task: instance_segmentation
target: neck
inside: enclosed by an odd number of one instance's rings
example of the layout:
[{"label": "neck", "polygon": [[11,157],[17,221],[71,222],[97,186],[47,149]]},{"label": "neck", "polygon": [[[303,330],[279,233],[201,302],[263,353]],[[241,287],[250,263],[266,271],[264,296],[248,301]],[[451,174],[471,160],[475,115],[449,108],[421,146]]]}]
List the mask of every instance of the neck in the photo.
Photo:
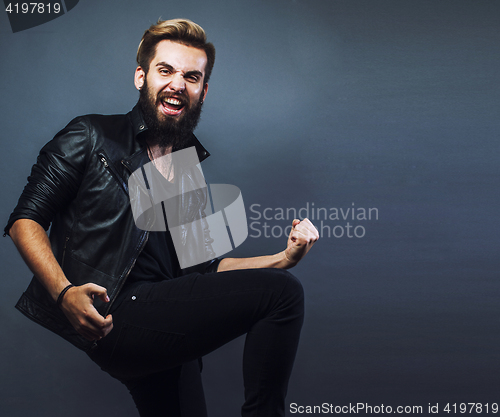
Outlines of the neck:
[{"label": "neck", "polygon": [[161,144],[149,142],[148,140],[147,145],[148,151],[150,159],[153,160],[161,157],[171,153],[172,151],[172,145],[164,146],[159,145]]},{"label": "neck", "polygon": [[166,147],[162,147],[158,144],[150,145],[149,142],[147,146],[148,150],[148,154],[149,158],[152,162],[153,166],[162,174],[164,178],[171,182],[173,182],[175,172],[173,165],[174,163],[172,159],[172,145]]}]

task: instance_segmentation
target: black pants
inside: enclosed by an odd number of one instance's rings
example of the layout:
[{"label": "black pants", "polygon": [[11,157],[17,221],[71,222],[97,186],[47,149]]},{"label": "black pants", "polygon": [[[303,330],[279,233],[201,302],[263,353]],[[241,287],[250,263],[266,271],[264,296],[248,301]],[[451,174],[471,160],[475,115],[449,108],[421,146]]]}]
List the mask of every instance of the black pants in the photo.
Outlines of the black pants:
[{"label": "black pants", "polygon": [[192,274],[175,279],[152,283],[148,282],[130,285],[120,296],[112,310],[114,327],[90,355],[104,370],[124,383],[130,390],[141,416],[191,416],[202,417],[206,415],[197,359],[243,334],[247,334],[243,358],[243,370],[245,397],[242,413],[244,417],[271,417],[284,416],[284,401],[299,339],[303,318],[303,293],[301,284],[293,275],[281,269],[254,269],[205,274]]}]

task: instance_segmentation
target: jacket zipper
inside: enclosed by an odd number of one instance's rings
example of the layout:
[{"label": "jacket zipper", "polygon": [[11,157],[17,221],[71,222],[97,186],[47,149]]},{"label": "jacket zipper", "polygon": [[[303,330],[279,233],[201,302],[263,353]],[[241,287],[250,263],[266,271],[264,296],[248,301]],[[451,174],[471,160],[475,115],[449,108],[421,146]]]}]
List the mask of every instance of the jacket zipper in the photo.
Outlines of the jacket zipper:
[{"label": "jacket zipper", "polygon": [[127,185],[116,170],[112,163],[110,163],[109,164],[107,156],[103,153],[105,152],[100,152],[98,155],[103,165],[119,183],[126,193],[128,194],[128,187]]},{"label": "jacket zipper", "polygon": [[143,239],[141,243],[136,254],[137,255],[132,258],[132,260],[127,268],[123,278],[119,287],[117,290],[115,295],[112,300],[107,307],[105,313],[105,317],[107,316],[114,302],[118,295],[121,291],[130,273],[136,262],[139,255],[142,251],[147,241],[149,236],[149,232],[145,232],[142,239]]},{"label": "jacket zipper", "polygon": [[[136,262],[138,257],[142,251],[147,241],[149,236],[149,232],[147,230],[142,236],[142,242],[141,240],[135,255],[126,269],[124,274],[122,274],[123,278],[120,285],[117,290],[115,295],[107,307],[105,312],[105,316],[107,316],[112,306],[118,295],[121,291],[130,273]],[[100,154],[102,163],[108,166],[106,159],[104,155]],[[121,162],[123,166],[125,166],[131,173],[131,169],[127,165],[123,159]]]}]

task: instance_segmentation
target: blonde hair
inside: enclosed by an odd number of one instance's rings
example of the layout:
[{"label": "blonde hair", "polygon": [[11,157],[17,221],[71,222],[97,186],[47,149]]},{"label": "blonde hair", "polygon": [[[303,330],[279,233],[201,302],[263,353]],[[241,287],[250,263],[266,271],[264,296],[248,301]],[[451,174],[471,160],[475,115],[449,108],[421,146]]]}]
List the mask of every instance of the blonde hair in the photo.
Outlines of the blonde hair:
[{"label": "blonde hair", "polygon": [[138,48],[137,55],[137,63],[147,74],[150,63],[156,53],[156,47],[159,42],[163,40],[169,40],[199,49],[204,50],[207,56],[207,62],[205,70],[205,74],[204,83],[208,83],[214,65],[215,57],[215,49],[212,43],[207,42],[206,34],[202,27],[188,19],[173,19],[162,21],[160,20],[145,31]]}]

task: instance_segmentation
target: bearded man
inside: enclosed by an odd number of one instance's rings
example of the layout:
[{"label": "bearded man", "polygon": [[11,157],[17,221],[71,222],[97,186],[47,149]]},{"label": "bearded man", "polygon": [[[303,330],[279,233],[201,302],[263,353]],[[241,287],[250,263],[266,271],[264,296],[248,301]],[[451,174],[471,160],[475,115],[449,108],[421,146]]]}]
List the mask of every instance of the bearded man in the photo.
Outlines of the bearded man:
[{"label": "bearded man", "polygon": [[[193,146],[200,162],[210,155],[193,134],[200,115],[215,57],[215,50],[201,27],[188,20],[158,21],[145,32],[138,50],[134,82],[141,95],[138,104],[126,115],[89,115],[76,118],[43,147],[18,203],[5,228],[35,276],[16,307],[31,319],[55,332],[83,351],[105,371],[125,384],[131,393],[141,416],[205,416],[206,412],[200,376],[200,358],[240,335],[247,334],[243,359],[245,394],[242,416],[284,416],[284,401],[303,320],[303,292],[299,281],[285,270],[298,263],[320,236],[308,220],[294,220],[285,250],[274,255],[242,259],[212,259],[187,269],[180,268],[169,232],[141,230],[135,224],[130,205],[128,181],[132,173],[151,162],[168,182],[179,175],[165,156]],[[197,191],[188,208],[199,218],[203,218],[207,197],[203,191]],[[207,252],[211,251],[211,238],[205,229],[201,236]],[[188,189],[193,178],[193,167],[182,181]],[[50,238],[46,233],[50,225]]]}]

